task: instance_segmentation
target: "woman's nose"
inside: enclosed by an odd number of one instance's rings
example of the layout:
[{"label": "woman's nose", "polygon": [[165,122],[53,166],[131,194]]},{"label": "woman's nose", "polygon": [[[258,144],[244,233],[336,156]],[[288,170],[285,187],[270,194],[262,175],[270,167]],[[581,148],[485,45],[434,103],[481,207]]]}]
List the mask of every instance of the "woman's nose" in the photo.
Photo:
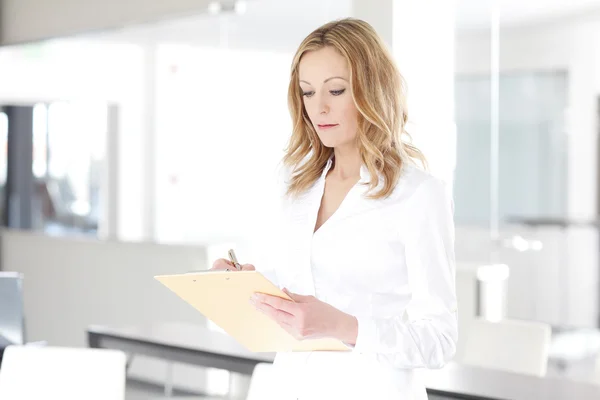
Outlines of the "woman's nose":
[{"label": "woman's nose", "polygon": [[329,106],[327,102],[323,100],[321,100],[319,104],[319,112],[322,114],[326,114],[330,111]]}]

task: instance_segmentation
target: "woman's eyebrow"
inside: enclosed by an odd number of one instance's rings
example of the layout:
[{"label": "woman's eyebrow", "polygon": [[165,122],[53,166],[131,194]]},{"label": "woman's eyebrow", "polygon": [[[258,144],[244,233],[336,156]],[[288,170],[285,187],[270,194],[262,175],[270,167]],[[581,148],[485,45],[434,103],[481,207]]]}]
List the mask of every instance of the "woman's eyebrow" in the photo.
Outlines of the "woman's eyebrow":
[{"label": "woman's eyebrow", "polygon": [[[347,81],[348,80],[344,78],[339,76],[332,76],[334,77],[330,77],[325,80],[324,79],[324,83],[326,83],[331,80],[334,79],[341,79],[345,81]],[[310,82],[304,80],[300,80],[300,82],[302,82],[311,85]]]}]

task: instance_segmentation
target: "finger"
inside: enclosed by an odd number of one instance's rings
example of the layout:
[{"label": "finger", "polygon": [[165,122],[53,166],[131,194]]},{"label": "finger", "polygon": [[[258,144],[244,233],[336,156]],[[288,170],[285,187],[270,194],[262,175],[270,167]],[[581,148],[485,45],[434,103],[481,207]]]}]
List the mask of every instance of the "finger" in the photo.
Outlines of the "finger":
[{"label": "finger", "polygon": [[271,318],[281,325],[284,324],[291,327],[294,319],[294,316],[284,311],[275,308],[267,304],[263,303],[257,303],[255,306],[257,309]]},{"label": "finger", "polygon": [[280,297],[266,294],[257,293],[256,298],[257,302],[261,302],[274,308],[278,310],[281,310],[287,313],[291,314],[295,314],[297,307],[294,302]]},{"label": "finger", "polygon": [[293,324],[288,323],[281,321],[276,321],[280,327],[281,327],[297,340],[302,340],[306,338],[307,337],[303,336]]},{"label": "finger", "polygon": [[296,316],[274,308],[267,304],[263,303],[254,303],[257,310],[276,322],[280,326],[295,338],[300,339],[303,337],[301,335],[295,327],[296,323]]},{"label": "finger", "polygon": [[212,267],[211,270],[220,270],[231,269],[235,269],[233,265],[229,260],[223,258],[219,258],[221,259],[218,259],[214,262]]},{"label": "finger", "polygon": [[307,296],[298,294],[291,292],[286,288],[284,288],[283,291],[293,300],[297,302],[306,302],[312,299],[313,296]]},{"label": "finger", "polygon": [[285,288],[283,288],[283,292],[288,295],[288,296],[292,301],[296,302],[296,301],[293,297],[291,292],[290,292]]},{"label": "finger", "polygon": [[242,267],[242,271],[254,271],[256,270],[254,266],[255,265],[249,264],[243,264]]},{"label": "finger", "polygon": [[298,338],[298,334],[296,330],[293,327],[293,326],[287,323],[280,321],[276,321],[280,327],[281,327],[291,335],[296,338]]}]

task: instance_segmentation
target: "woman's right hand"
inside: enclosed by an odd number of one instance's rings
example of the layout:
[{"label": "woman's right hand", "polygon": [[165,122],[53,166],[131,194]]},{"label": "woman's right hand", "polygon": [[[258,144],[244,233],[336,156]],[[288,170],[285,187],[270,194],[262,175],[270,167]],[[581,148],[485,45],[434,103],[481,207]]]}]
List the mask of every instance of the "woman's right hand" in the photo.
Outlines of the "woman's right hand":
[{"label": "woman's right hand", "polygon": [[[223,258],[221,258],[216,260],[213,264],[212,268],[209,270],[221,270],[238,271],[231,261]],[[255,267],[251,264],[243,264],[242,267],[241,271],[255,271]]]}]

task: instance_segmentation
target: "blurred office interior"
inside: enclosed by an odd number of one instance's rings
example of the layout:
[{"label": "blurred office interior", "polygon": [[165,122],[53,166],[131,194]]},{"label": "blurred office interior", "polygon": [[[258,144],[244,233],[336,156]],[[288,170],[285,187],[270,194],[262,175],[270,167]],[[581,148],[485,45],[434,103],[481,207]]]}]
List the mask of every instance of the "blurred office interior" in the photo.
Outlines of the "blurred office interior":
[{"label": "blurred office interior", "polygon": [[[371,22],[386,41],[408,83],[409,131],[429,160],[432,173],[451,184],[455,204],[457,280],[461,337],[455,363],[469,365],[470,328],[474,320],[531,322],[552,330],[539,379],[563,380],[600,389],[600,189],[599,180],[600,74],[600,0],[429,0],[344,0],[150,1],[130,0],[110,3],[25,0],[0,0],[0,209],[2,217],[0,270],[22,281],[22,303],[0,307],[8,315],[21,306],[25,324],[17,344],[35,343],[66,348],[89,348],[90,327],[176,333],[199,327],[223,334],[221,330],[152,279],[154,275],[206,269],[233,246],[242,262],[255,263],[260,257],[258,244],[267,249],[278,195],[274,172],[292,130],[286,100],[291,59],[301,40],[321,23],[351,15]],[[127,398],[230,396],[235,384],[247,388],[249,378],[216,366],[202,366],[131,351],[127,369]],[[0,335],[8,336],[6,325],[0,315]]]}]

